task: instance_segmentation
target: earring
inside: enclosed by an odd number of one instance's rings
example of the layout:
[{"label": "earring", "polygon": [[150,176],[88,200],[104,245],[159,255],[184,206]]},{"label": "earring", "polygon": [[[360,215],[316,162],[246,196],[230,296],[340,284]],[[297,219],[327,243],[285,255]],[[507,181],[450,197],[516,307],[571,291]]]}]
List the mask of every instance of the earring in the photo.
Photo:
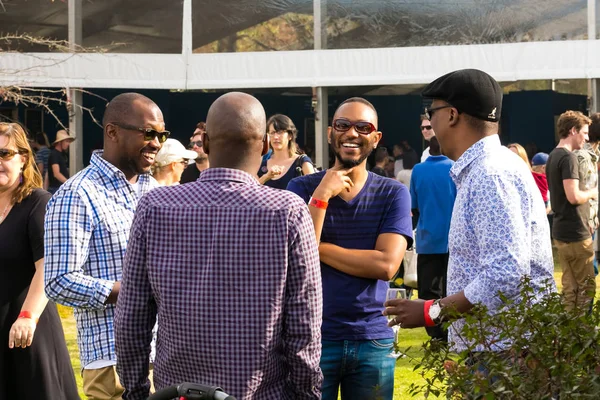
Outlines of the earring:
[{"label": "earring", "polygon": [[23,169],[21,169],[19,180],[19,184],[22,184],[23,182]]}]

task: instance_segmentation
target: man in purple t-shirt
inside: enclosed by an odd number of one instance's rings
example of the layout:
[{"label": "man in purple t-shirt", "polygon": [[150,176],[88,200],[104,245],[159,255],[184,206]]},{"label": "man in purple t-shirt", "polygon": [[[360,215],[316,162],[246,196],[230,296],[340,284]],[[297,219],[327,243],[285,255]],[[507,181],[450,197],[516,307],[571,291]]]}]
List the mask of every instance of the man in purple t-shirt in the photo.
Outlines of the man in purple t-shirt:
[{"label": "man in purple t-shirt", "polygon": [[350,98],[342,103],[335,112],[332,125],[328,131],[328,140],[336,158],[334,166],[329,170],[293,179],[287,189],[295,192],[308,203],[319,245],[323,290],[322,354],[320,365],[324,376],[322,400],[337,400],[340,387],[342,400],[357,399],[365,400],[376,399],[392,400],[395,360],[392,355],[393,333],[382,313],[389,280],[396,274],[408,244],[412,245],[412,226],[410,212],[410,198],[407,188],[397,181],[368,172],[366,168],[366,158],[377,146],[383,134],[377,130],[377,113],[372,104],[361,98]]}]

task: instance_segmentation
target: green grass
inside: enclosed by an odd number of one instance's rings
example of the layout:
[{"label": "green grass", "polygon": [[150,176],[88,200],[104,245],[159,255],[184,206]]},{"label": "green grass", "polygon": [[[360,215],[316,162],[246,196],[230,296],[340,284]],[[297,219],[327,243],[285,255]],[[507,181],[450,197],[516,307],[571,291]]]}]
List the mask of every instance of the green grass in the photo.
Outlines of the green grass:
[{"label": "green grass", "polygon": [[[411,359],[419,359],[422,353],[421,346],[429,338],[423,328],[418,329],[406,330],[400,330],[399,340],[400,348],[405,349],[409,348],[406,357],[397,359],[395,374],[395,383],[394,400],[409,399],[422,400],[426,398],[421,395],[412,398],[408,392],[411,383],[416,382],[422,382],[423,380],[418,371],[413,371],[415,362]],[[83,395],[79,356],[76,340],[76,328],[73,314],[70,308],[58,306],[60,315],[62,319],[67,345],[70,355],[81,398],[84,400],[87,398]],[[561,281],[562,273],[561,268],[555,260],[555,270],[554,274],[559,290],[562,289]],[[600,298],[600,291],[596,291],[597,298]],[[417,294],[413,294],[414,299]]]}]

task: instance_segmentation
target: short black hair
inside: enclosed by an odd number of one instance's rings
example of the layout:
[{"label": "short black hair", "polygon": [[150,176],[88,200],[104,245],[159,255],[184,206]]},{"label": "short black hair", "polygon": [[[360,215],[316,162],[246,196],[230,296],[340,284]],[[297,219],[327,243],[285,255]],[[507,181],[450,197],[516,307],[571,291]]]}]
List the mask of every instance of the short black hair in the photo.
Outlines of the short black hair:
[{"label": "short black hair", "polygon": [[365,99],[361,97],[352,97],[345,100],[341,103],[339,105],[336,109],[334,113],[334,116],[340,108],[344,105],[350,103],[360,103],[365,105],[369,107],[374,112],[377,119],[378,119],[378,115],[376,110],[372,103]]},{"label": "short black hair", "polygon": [[109,123],[122,122],[133,112],[133,104],[137,101],[141,101],[145,103],[155,105],[154,101],[147,97],[139,93],[132,92],[128,92],[117,95],[107,105],[102,121],[103,128]]}]

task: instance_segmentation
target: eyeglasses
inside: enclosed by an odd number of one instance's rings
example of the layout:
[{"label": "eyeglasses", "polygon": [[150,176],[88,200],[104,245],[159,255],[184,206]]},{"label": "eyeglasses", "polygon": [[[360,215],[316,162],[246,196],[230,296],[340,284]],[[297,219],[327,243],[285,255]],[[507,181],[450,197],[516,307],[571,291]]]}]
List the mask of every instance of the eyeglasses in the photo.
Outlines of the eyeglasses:
[{"label": "eyeglasses", "polygon": [[119,123],[112,122],[111,124],[127,130],[136,130],[144,134],[144,141],[152,141],[157,136],[159,143],[164,143],[170,135],[170,132],[166,130],[160,132],[152,128],[142,128],[128,125]]},{"label": "eyeglasses", "polygon": [[182,164],[185,166],[189,165],[188,164],[188,160],[187,159],[183,159],[180,161],[178,162]]},{"label": "eyeglasses", "polygon": [[201,148],[203,144],[202,140],[197,140],[199,141],[191,141],[189,144],[189,148],[193,148],[194,146],[194,145],[200,148]]},{"label": "eyeglasses", "polygon": [[268,132],[266,133],[270,136],[281,136],[287,133],[288,133],[288,131],[282,130],[280,131],[276,131]]},{"label": "eyeglasses", "polygon": [[344,132],[348,131],[353,127],[356,132],[363,135],[367,135],[371,133],[377,129],[372,123],[366,121],[362,121],[352,122],[348,120],[343,118],[338,119],[334,120],[332,126],[335,130],[340,132]]},{"label": "eyeglasses", "polygon": [[433,115],[435,111],[446,108],[451,108],[454,106],[448,105],[444,105],[446,106],[442,106],[430,109],[426,108],[424,113],[427,119],[430,120],[431,120]]},{"label": "eyeglasses", "polygon": [[432,126],[431,125],[427,125],[425,126],[421,126],[421,128],[419,129],[424,130],[432,130]]},{"label": "eyeglasses", "polygon": [[16,154],[23,154],[23,152],[10,149],[2,148],[4,149],[0,149],[0,160],[4,161],[8,161],[12,159]]}]

